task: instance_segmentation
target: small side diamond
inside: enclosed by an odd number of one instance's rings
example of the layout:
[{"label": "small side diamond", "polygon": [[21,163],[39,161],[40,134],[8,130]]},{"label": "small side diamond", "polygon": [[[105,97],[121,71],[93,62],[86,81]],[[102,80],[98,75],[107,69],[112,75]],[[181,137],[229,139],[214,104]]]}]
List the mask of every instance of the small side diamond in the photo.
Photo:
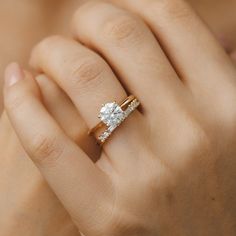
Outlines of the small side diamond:
[{"label": "small side diamond", "polygon": [[110,127],[109,126],[107,130],[110,134],[111,133],[118,127],[116,126],[111,126]]},{"label": "small side diamond", "polygon": [[141,104],[136,100],[132,101],[131,103],[128,107],[124,112],[125,114],[125,118],[126,118]]},{"label": "small side diamond", "polygon": [[109,130],[107,130],[103,132],[98,138],[101,142],[105,142],[107,138],[111,135],[111,131]]}]

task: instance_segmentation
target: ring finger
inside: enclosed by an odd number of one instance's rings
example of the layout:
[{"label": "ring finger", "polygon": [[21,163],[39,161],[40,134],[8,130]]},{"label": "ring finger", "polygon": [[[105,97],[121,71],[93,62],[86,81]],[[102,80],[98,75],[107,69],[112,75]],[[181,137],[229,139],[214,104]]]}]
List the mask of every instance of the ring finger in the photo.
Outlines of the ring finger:
[{"label": "ring finger", "polygon": [[[119,102],[126,98],[127,96],[126,92],[118,81],[110,68],[98,55],[76,42],[59,36],[53,36],[40,43],[35,49],[32,56],[32,64],[38,69],[43,71],[55,80],[59,85],[69,96],[79,111],[89,128],[93,128],[98,122],[97,114],[102,104],[115,101]],[[119,163],[123,163],[127,164],[127,150],[140,144],[142,139],[137,127],[143,124],[143,116],[137,111],[134,113],[126,122],[125,120],[126,125],[122,125],[111,138],[109,145],[104,145],[104,149],[106,153],[110,158],[114,157],[114,162],[119,159]],[[123,158],[125,162],[121,162]]]}]

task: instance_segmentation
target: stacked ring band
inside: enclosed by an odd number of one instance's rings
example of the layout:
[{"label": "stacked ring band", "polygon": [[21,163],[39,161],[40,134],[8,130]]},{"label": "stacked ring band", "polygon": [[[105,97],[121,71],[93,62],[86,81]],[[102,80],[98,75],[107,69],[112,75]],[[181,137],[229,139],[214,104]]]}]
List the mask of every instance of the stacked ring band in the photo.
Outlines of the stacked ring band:
[{"label": "stacked ring band", "polygon": [[[97,137],[98,144],[103,145],[111,135],[117,127],[119,127],[123,122],[133,111],[137,109],[140,104],[139,100],[134,96],[132,95],[128,97],[119,105],[118,103],[114,102],[107,103],[103,105],[100,111],[99,118],[101,121],[92,129],[89,132],[90,136],[92,134],[96,137]],[[100,130],[102,130],[99,135],[95,134]]]}]

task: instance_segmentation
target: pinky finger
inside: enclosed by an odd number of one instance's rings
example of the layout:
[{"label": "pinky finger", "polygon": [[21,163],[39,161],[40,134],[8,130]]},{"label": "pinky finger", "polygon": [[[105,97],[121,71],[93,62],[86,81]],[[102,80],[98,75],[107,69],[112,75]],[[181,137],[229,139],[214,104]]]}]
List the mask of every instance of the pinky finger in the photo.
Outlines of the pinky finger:
[{"label": "pinky finger", "polygon": [[4,99],[5,106],[9,117],[26,151],[38,167],[47,181],[69,212],[78,223],[78,226],[82,231],[92,227],[83,219],[88,219],[93,214],[103,215],[103,207],[99,208],[100,212],[94,212],[94,207],[103,203],[107,205],[110,195],[108,194],[110,187],[108,178],[89,158],[80,148],[67,137],[45,109],[40,100],[38,88],[36,82],[28,76],[24,77],[23,73],[17,64],[12,64],[7,68],[5,76]]}]

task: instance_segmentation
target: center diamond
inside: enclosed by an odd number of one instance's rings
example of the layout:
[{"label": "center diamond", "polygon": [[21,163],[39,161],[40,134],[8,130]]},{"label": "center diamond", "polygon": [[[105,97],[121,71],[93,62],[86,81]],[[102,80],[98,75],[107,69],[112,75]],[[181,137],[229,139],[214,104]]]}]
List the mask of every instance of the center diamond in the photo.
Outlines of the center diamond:
[{"label": "center diamond", "polygon": [[121,108],[117,103],[113,102],[114,103],[108,103],[104,105],[103,106],[100,111],[100,113],[99,117],[103,123],[104,123],[108,126],[114,127],[118,125],[122,120],[124,117],[124,112]]}]

